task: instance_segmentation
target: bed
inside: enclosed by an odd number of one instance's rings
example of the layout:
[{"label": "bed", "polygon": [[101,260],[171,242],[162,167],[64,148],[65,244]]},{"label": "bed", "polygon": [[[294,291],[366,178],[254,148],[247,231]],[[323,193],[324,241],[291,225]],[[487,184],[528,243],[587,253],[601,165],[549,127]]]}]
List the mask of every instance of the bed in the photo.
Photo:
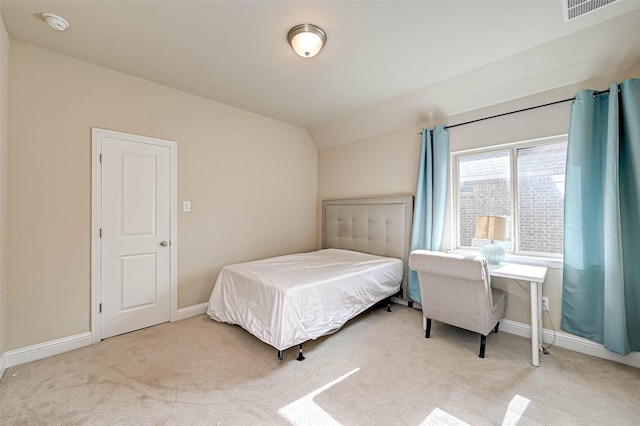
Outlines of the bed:
[{"label": "bed", "polygon": [[302,343],[338,331],[347,321],[382,301],[389,301],[392,296],[402,296],[406,290],[413,200],[412,195],[341,200],[323,200],[323,217],[322,250],[306,253],[301,253],[224,266],[220,272],[210,298],[207,313],[213,320],[239,325],[264,342],[276,348],[280,360],[284,350],[299,345],[298,360],[303,360]]}]

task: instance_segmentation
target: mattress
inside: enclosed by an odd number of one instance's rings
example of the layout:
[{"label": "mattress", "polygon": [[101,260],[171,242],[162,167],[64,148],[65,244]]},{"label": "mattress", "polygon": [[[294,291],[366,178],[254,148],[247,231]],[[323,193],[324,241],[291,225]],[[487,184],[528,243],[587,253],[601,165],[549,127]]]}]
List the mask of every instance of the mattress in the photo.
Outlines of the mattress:
[{"label": "mattress", "polygon": [[404,267],[402,260],[339,249],[325,249],[313,252],[283,256],[225,266],[220,272],[210,299],[207,313],[214,320],[239,325],[263,341],[279,350],[283,350],[311,339],[335,332],[349,320],[379,301],[391,296],[399,291],[403,275]]}]

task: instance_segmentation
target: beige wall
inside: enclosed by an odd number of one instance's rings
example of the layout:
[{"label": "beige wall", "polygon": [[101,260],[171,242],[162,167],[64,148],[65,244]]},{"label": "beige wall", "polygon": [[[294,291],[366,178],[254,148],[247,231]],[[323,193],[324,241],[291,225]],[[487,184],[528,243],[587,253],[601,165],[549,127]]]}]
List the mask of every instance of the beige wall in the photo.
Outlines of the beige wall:
[{"label": "beige wall", "polygon": [[[576,85],[570,86],[461,115],[437,120],[431,123],[420,123],[414,127],[348,144],[320,150],[318,154],[318,202],[325,198],[402,193],[415,193],[420,145],[419,130],[423,127],[432,127],[436,124],[454,124],[572,97],[580,90],[586,88],[602,89],[608,87],[609,83],[640,75],[640,68],[623,71]],[[568,129],[571,102],[556,105],[449,129],[450,152],[520,141],[567,133]],[[509,292],[506,318],[521,323],[530,323],[530,309],[529,294],[510,280],[495,278],[494,285]],[[550,298],[550,312],[554,327],[559,329],[561,315],[562,271],[558,269],[550,269],[543,287],[543,294]],[[453,248],[451,205],[451,196],[448,190],[446,223],[442,250]],[[551,328],[548,317],[544,317],[544,328]],[[320,221],[316,232],[320,233]]]},{"label": "beige wall", "polygon": [[9,38],[4,25],[1,14],[0,16],[0,371],[3,364],[2,360],[5,352],[6,307],[6,268],[5,263],[6,253],[5,246],[7,223],[7,208],[8,146],[7,127],[8,119],[7,115],[8,109],[8,74],[9,52]]},{"label": "beige wall", "polygon": [[91,126],[178,141],[178,201],[191,200],[192,212],[178,212],[178,308],[207,302],[219,269],[229,263],[315,248],[317,172],[317,151],[306,130],[268,118],[230,107],[12,40],[10,55],[9,115],[10,189],[8,204],[8,264],[6,348],[8,350],[89,331],[90,316]]},{"label": "beige wall", "polygon": [[[408,129],[333,148],[318,150],[318,185],[317,240],[319,249],[322,243],[321,233],[322,229],[322,200],[336,198],[360,197],[396,194],[414,194],[417,174],[417,163],[415,163],[420,151],[420,141],[417,135],[421,129],[417,127],[413,129]],[[416,171],[411,172],[415,165]]]}]

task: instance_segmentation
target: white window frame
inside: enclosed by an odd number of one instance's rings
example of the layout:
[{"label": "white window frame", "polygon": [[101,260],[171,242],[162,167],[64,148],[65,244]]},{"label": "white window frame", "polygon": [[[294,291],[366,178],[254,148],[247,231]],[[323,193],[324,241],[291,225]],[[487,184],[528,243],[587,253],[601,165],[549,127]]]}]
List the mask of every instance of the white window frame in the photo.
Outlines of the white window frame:
[{"label": "white window frame", "polygon": [[553,136],[470,149],[455,151],[450,153],[450,181],[452,206],[451,213],[453,251],[464,253],[479,253],[480,248],[461,247],[459,230],[460,226],[460,220],[458,208],[459,198],[458,158],[469,155],[497,152],[511,151],[510,160],[510,180],[511,202],[513,218],[511,225],[512,251],[506,252],[505,261],[510,261],[520,263],[545,266],[553,268],[562,269],[563,255],[559,254],[547,254],[519,253],[519,236],[516,231],[519,227],[518,191],[517,168],[517,150],[561,142],[567,142],[568,134],[562,134]]}]

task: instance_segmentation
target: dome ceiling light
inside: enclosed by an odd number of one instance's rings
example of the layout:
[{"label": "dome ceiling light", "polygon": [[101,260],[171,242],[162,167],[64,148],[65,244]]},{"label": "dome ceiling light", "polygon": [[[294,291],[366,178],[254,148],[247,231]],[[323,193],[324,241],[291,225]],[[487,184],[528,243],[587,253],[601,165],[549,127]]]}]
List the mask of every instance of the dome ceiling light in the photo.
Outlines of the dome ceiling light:
[{"label": "dome ceiling light", "polygon": [[313,24],[302,24],[292,27],[288,33],[288,41],[296,53],[300,56],[307,58],[315,56],[323,47],[327,40],[327,33],[319,27]]},{"label": "dome ceiling light", "polygon": [[41,14],[43,18],[50,27],[56,30],[60,31],[64,31],[69,27],[69,23],[63,18],[55,14],[46,12]]}]

